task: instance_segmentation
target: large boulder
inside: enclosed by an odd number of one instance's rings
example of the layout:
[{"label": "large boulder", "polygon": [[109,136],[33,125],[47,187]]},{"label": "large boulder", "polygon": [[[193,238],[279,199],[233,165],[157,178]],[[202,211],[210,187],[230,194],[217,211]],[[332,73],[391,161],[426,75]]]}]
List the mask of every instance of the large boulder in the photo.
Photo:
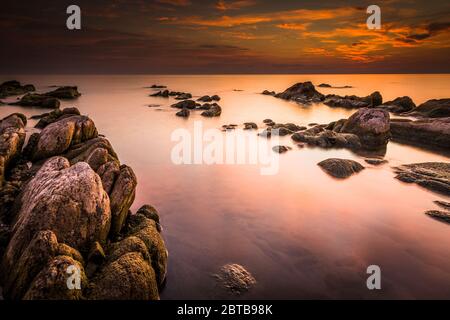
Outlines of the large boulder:
[{"label": "large boulder", "polygon": [[195,101],[191,100],[185,100],[181,101],[170,106],[174,108],[185,109],[196,109],[194,108],[198,105],[197,104]]},{"label": "large boulder", "polygon": [[412,110],[413,111],[407,115],[409,115],[418,117],[433,118],[450,117],[450,98],[445,99],[436,99],[430,100],[420,105],[416,108]]},{"label": "large boulder", "polygon": [[311,102],[318,102],[323,101],[324,95],[317,91],[314,86],[310,81],[306,81],[308,82],[298,83],[288,88],[284,91],[275,95],[275,97],[287,100],[291,100],[302,103]]},{"label": "large boulder", "polygon": [[320,162],[317,164],[326,172],[330,175],[336,178],[342,179],[350,177],[350,176],[359,172],[365,168],[361,164],[357,162],[352,160],[344,159],[331,158]]},{"label": "large boulder", "polygon": [[16,217],[12,232],[12,236],[5,253],[3,262],[7,270],[13,268],[35,234],[44,230],[51,230],[61,242],[81,251],[89,249],[91,243],[97,241],[104,244],[109,232],[111,221],[111,215],[109,197],[103,189],[100,177],[91,169],[87,163],[81,162],[71,166],[68,160],[62,157],[55,157],[48,160],[25,186],[16,201]]},{"label": "large boulder", "polygon": [[378,149],[386,146],[390,138],[390,120],[389,113],[384,110],[376,108],[362,108],[355,113],[343,123],[342,128],[338,131],[341,133],[348,133],[357,135],[361,142],[363,148],[372,149]]},{"label": "large boulder", "polygon": [[12,81],[7,81],[1,84],[0,85],[0,98],[5,98],[9,96],[20,95],[33,91],[35,91],[35,87],[33,85],[29,84],[22,86],[20,82],[15,80],[10,80]]},{"label": "large boulder", "polygon": [[34,161],[62,154],[68,150],[70,146],[75,145],[98,136],[98,133],[94,123],[89,117],[83,116],[69,116],[71,117],[64,118],[45,127],[40,134],[33,151],[32,152],[32,160]]},{"label": "large boulder", "polygon": [[448,150],[450,143],[450,117],[444,118],[427,118],[414,121],[407,119],[392,119],[390,124],[392,139],[404,143],[430,148],[440,148],[444,150]]},{"label": "large boulder", "polygon": [[222,110],[220,106],[216,103],[213,103],[209,109],[205,111],[204,111],[200,114],[205,117],[216,117],[221,115]]},{"label": "large boulder", "polygon": [[31,119],[39,119],[38,123],[35,126],[35,128],[43,129],[44,128],[48,125],[52,123],[62,119],[64,117],[68,117],[74,115],[80,115],[80,113],[78,109],[73,107],[69,108],[66,108],[62,110],[60,109],[56,109],[48,113],[46,113],[39,115],[32,116]]},{"label": "large boulder", "polygon": [[13,114],[5,118],[0,121],[0,187],[2,186],[5,176],[6,171],[11,165],[19,156],[21,152],[25,139],[25,126],[27,122],[26,117],[21,114]]}]

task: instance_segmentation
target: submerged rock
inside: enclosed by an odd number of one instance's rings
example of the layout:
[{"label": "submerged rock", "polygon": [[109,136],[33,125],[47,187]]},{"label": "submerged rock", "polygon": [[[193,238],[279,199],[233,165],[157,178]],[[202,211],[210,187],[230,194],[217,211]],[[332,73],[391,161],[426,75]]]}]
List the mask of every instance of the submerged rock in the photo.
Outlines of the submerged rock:
[{"label": "submerged rock", "polygon": [[397,175],[395,178],[407,183],[415,183],[425,188],[435,192],[450,196],[450,163],[432,162],[428,162],[424,163],[417,163],[404,165],[394,168],[394,170]]},{"label": "submerged rock", "polygon": [[47,108],[52,109],[56,109],[60,107],[60,102],[57,98],[50,96],[41,94],[33,93],[26,93],[18,102],[10,103],[10,105],[29,106]]},{"label": "submerged rock", "polygon": [[324,129],[323,126],[317,126],[306,130],[302,132],[298,132],[292,135],[292,139],[297,142],[302,142],[307,144],[311,146],[315,146],[323,148],[346,148],[356,150],[363,148],[361,142],[358,136],[354,134],[343,133],[339,133],[329,130]]},{"label": "submerged rock", "polygon": [[192,98],[192,94],[188,93],[182,93],[178,95],[174,98],[177,100],[183,100],[190,99]]},{"label": "submerged rock", "polygon": [[244,130],[247,130],[258,129],[258,127],[256,123],[252,122],[248,122],[244,123]]},{"label": "submerged rock", "polygon": [[274,96],[276,95],[276,92],[274,91],[265,90],[260,94]]},{"label": "submerged rock", "polygon": [[435,201],[434,202],[434,203],[442,208],[447,209],[445,210],[450,210],[450,203],[448,202],[437,200]]},{"label": "submerged rock", "polygon": [[181,101],[170,106],[174,108],[185,109],[195,109],[197,105],[197,104],[195,101],[191,100],[183,100],[185,101]]},{"label": "submerged rock", "polygon": [[183,117],[189,117],[190,113],[190,112],[187,108],[183,108],[182,110],[176,113],[176,116]]},{"label": "submerged rock", "polygon": [[159,91],[150,95],[152,97],[161,97],[168,98],[170,93],[169,92],[168,90],[162,90],[164,91]]},{"label": "submerged rock", "polygon": [[330,175],[334,177],[342,179],[350,177],[350,176],[359,172],[365,168],[361,164],[357,162],[352,160],[344,159],[331,158],[317,163],[321,168]]},{"label": "submerged rock", "polygon": [[60,99],[67,99],[65,100],[75,99],[82,95],[81,94],[76,86],[64,86],[56,89],[52,91],[45,93],[44,96],[48,96]]},{"label": "submerged rock", "polygon": [[365,162],[369,164],[377,166],[387,163],[388,161],[384,159],[365,159]]},{"label": "submerged rock", "polygon": [[219,273],[214,275],[217,280],[222,287],[226,290],[233,294],[239,295],[244,293],[248,291],[256,285],[256,281],[252,274],[246,270],[243,266],[236,264],[227,264],[220,268]]},{"label": "submerged rock", "polygon": [[440,148],[444,150],[448,150],[450,143],[450,117],[444,118],[427,118],[414,121],[406,119],[392,119],[390,124],[392,139],[400,142],[429,148],[430,147]]},{"label": "submerged rock", "polygon": [[275,146],[271,149],[275,152],[278,153],[284,153],[292,149],[291,147],[287,146],[283,146],[279,145],[281,146]]}]

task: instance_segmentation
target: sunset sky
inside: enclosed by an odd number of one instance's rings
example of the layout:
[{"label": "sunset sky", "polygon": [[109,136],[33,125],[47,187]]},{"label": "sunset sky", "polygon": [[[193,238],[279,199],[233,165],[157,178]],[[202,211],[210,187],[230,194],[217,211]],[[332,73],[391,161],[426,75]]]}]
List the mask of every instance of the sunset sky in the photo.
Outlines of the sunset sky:
[{"label": "sunset sky", "polygon": [[[425,1],[311,1],[235,0],[204,1],[189,0],[67,1],[56,0],[52,1],[4,1],[0,15],[0,29],[2,48],[0,52],[0,73],[170,73],[379,73],[450,72],[450,1],[429,0]],[[82,13],[82,31],[69,31],[66,27],[66,7],[71,4],[80,5]],[[382,11],[382,30],[368,30],[366,7],[371,4],[378,4]]]}]

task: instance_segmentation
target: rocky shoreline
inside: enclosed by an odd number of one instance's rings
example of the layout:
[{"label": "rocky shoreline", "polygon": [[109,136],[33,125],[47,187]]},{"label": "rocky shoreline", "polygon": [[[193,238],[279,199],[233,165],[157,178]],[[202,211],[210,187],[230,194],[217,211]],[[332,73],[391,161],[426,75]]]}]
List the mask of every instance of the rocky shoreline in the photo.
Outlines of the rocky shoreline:
[{"label": "rocky shoreline", "polygon": [[[140,299],[144,300],[157,299],[165,281],[168,255],[162,236],[158,212],[149,205],[142,206],[135,214],[129,212],[136,193],[137,179],[131,167],[122,164],[109,141],[99,134],[93,120],[83,115],[75,108],[57,109],[40,117],[37,126],[41,131],[30,136],[27,143],[25,129],[28,120],[23,114],[13,113],[0,121],[0,228],[1,284],[3,297],[8,300],[61,299],[94,299],[103,300]],[[74,87],[65,87],[41,96],[64,99],[79,97],[74,92]],[[68,279],[70,269],[78,275],[80,286],[68,288]]]}]

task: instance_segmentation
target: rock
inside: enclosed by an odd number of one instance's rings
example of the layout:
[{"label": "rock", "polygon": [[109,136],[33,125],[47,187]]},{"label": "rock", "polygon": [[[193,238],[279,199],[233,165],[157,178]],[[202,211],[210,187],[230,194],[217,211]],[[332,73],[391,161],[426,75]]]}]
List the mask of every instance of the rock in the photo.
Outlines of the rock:
[{"label": "rock", "polygon": [[214,101],[220,101],[221,99],[218,95],[214,95],[210,97],[212,98],[211,99]]},{"label": "rock", "polygon": [[290,87],[283,92],[275,95],[275,97],[287,100],[291,100],[302,103],[309,102],[319,102],[324,100],[324,95],[317,91],[312,83],[308,81],[309,82],[298,83]]},{"label": "rock", "polygon": [[437,200],[435,201],[434,202],[434,203],[442,208],[447,209],[445,210],[450,210],[450,203],[448,202]]},{"label": "rock", "polygon": [[188,109],[184,108],[182,110],[176,113],[176,116],[183,117],[189,117],[190,113],[190,111]]},{"label": "rock", "polygon": [[392,101],[385,102],[385,103],[377,107],[385,109],[390,112],[393,113],[398,114],[408,112],[414,109],[416,106],[410,97],[406,96],[402,97],[399,97]]},{"label": "rock", "polygon": [[271,133],[272,135],[285,136],[293,133],[294,132],[290,130],[283,126],[281,126],[275,127],[275,126],[271,128]]},{"label": "rock", "polygon": [[106,265],[97,277],[93,281],[91,290],[88,296],[90,299],[101,300],[155,300],[159,299],[159,295],[154,271],[149,264],[149,261],[145,259],[141,253],[135,252],[130,252],[121,256],[116,260]]},{"label": "rock", "polygon": [[156,222],[157,229],[160,233],[161,232],[161,228],[159,215],[156,209],[152,206],[148,205],[143,205],[136,213],[136,214],[145,216],[145,217],[150,219]]},{"label": "rock", "polygon": [[252,274],[246,270],[243,266],[236,264],[228,264],[221,267],[218,274],[214,275],[221,286],[228,291],[233,294],[239,295],[244,293],[250,290],[256,283],[256,281]]},{"label": "rock", "polygon": [[[22,299],[27,300],[82,300],[82,289],[87,287],[87,279],[84,273],[83,266],[78,261],[66,256],[57,256],[50,261],[49,263],[33,280],[30,287]],[[80,280],[80,289],[74,288],[70,289],[67,284],[69,275],[67,271],[72,271],[68,268],[76,268],[79,270]]]},{"label": "rock", "polygon": [[258,127],[256,123],[251,122],[248,122],[244,123],[244,130],[247,130],[258,129]]},{"label": "rock", "polygon": [[271,91],[265,90],[261,93],[264,95],[276,96],[274,95],[276,94],[275,91]]},{"label": "rock", "polygon": [[221,115],[222,110],[220,106],[218,104],[214,103],[209,110],[207,110],[201,113],[202,116],[207,117],[216,117]]},{"label": "rock", "polygon": [[450,117],[445,118],[429,118],[413,121],[405,119],[392,119],[390,124],[392,139],[400,142],[427,148],[440,148],[444,150],[448,150],[450,143]]},{"label": "rock", "polygon": [[78,88],[75,86],[64,86],[56,89],[52,91],[45,93],[44,96],[47,96],[60,99],[64,99],[68,100],[71,99],[75,99],[82,95],[78,92]]},{"label": "rock", "polygon": [[334,177],[342,179],[350,177],[350,176],[363,170],[365,168],[357,162],[352,160],[344,159],[331,158],[320,162],[317,164],[326,172],[330,175]]},{"label": "rock", "polygon": [[198,107],[199,110],[208,110],[210,109],[212,105],[209,103],[204,103],[203,105],[199,106]]},{"label": "rock", "polygon": [[298,126],[292,123],[278,124],[274,124],[268,123],[271,124],[272,128],[275,129],[281,128],[285,128],[291,131],[291,132],[295,132],[299,131],[304,127]]},{"label": "rock", "polygon": [[177,95],[175,99],[178,100],[182,100],[191,99],[192,97],[193,96],[189,93],[182,93],[178,95],[178,97]]},{"label": "rock", "polygon": [[105,260],[106,256],[104,251],[101,245],[97,240],[92,246],[89,252],[88,257],[88,261],[99,265]]},{"label": "rock", "polygon": [[394,168],[394,170],[397,175],[395,178],[407,183],[415,183],[429,190],[445,195],[450,196],[450,163],[432,162],[428,162],[424,163],[419,163],[404,165]]},{"label": "rock", "polygon": [[327,95],[325,98],[324,104],[331,107],[338,107],[350,109],[356,109],[370,107],[376,107],[382,104],[382,95],[377,91],[366,97],[360,97],[352,95],[353,96],[344,96],[344,97],[337,95]]},{"label": "rock", "polygon": [[10,105],[29,106],[47,108],[52,109],[56,109],[60,107],[60,101],[56,98],[49,96],[40,94],[32,93],[34,94],[28,93],[21,98],[18,102],[10,103]]},{"label": "rock", "polygon": [[32,159],[35,161],[57,155],[61,155],[65,152],[72,146],[93,138],[97,137],[98,133],[94,123],[91,119],[85,116],[69,116],[71,117],[64,118],[49,125],[42,130],[37,141],[36,146],[32,153]]},{"label": "rock", "polygon": [[15,114],[10,115],[0,121],[0,186],[1,188],[7,171],[20,155],[26,137],[25,128],[27,121],[24,115],[15,113]]},{"label": "rock", "polygon": [[341,133],[337,133],[333,131],[324,129],[320,125],[306,130],[302,132],[297,132],[290,137],[295,141],[305,143],[311,146],[315,146],[323,148],[346,148],[354,150],[358,150],[362,148],[361,142],[358,136],[351,134]]},{"label": "rock", "polygon": [[377,166],[387,163],[388,161],[384,159],[365,159],[365,162],[369,164]]},{"label": "rock", "polygon": [[163,90],[165,91],[159,91],[150,95],[152,97],[161,97],[168,98],[170,94],[168,90]]},{"label": "rock", "polygon": [[197,105],[195,101],[191,100],[184,100],[172,105],[171,107],[182,109],[195,109]]},{"label": "rock", "polygon": [[370,149],[378,149],[386,147],[387,144],[390,138],[390,120],[389,113],[384,110],[375,108],[362,108],[355,113],[343,123],[342,128],[338,131],[341,133],[348,133],[357,135],[361,142],[363,148]]},{"label": "rock", "polygon": [[318,85],[318,87],[329,88],[333,87],[329,84],[323,83],[322,83]]},{"label": "rock", "polygon": [[137,183],[137,179],[132,169],[126,165],[122,165],[111,192],[109,197],[111,206],[111,228],[110,232],[112,236],[117,236],[121,230],[128,215],[129,209],[134,201]]},{"label": "rock", "polygon": [[22,86],[20,82],[18,81],[13,80],[11,81],[7,81],[1,84],[0,85],[0,98],[5,98],[9,96],[20,95],[30,92],[35,91],[35,87],[34,86],[30,84]]},{"label": "rock", "polygon": [[48,125],[61,119],[64,117],[68,117],[72,115],[80,115],[79,109],[75,108],[66,108],[62,110],[58,109],[55,109],[54,111],[36,116],[31,117],[31,118],[36,119],[40,119],[38,123],[35,126],[35,128],[43,129],[44,128]]},{"label": "rock", "polygon": [[104,190],[99,176],[91,169],[87,163],[79,162],[71,167],[68,160],[62,157],[54,157],[45,162],[33,178],[26,184],[16,202],[17,212],[12,236],[7,248],[3,261],[8,269],[15,265],[34,235],[40,231],[51,230],[57,237],[59,241],[79,250],[89,250],[90,244],[96,241],[104,243],[110,230],[111,218],[110,202],[108,196]]},{"label": "rock", "polygon": [[275,152],[278,153],[284,153],[292,149],[291,147],[285,146],[275,146],[271,149]]},{"label": "rock", "polygon": [[113,187],[117,177],[119,175],[120,171],[120,165],[118,161],[109,161],[98,168],[97,173],[101,178],[102,180],[102,184],[105,191],[109,194],[111,193]]},{"label": "rock", "polygon": [[416,108],[411,111],[408,115],[412,116],[430,118],[437,118],[450,117],[450,98],[445,99],[436,99],[430,100],[420,105]]},{"label": "rock", "polygon": [[154,84],[149,88],[156,89],[160,89],[167,88],[167,86],[163,85],[158,85]]},{"label": "rock", "polygon": [[265,119],[264,118],[263,123],[268,124],[266,123],[271,123],[275,122],[271,119]]},{"label": "rock", "polygon": [[435,210],[428,210],[430,211],[426,211],[425,214],[436,219],[446,223],[450,223],[450,213],[448,212],[441,211]]},{"label": "rock", "polygon": [[210,102],[214,100],[210,97],[211,96],[206,95],[204,96],[203,96],[197,99],[197,101],[206,102]]}]

